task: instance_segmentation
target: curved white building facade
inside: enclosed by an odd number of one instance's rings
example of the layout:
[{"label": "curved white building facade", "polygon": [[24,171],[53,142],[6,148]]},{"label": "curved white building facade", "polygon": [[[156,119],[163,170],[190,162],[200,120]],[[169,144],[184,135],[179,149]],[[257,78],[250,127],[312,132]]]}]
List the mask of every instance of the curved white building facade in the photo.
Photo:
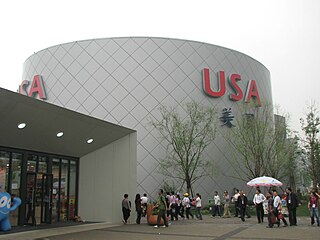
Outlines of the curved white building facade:
[{"label": "curved white building facade", "polygon": [[[158,173],[157,169],[159,160],[165,157],[165,147],[160,142],[158,132],[152,128],[149,123],[150,119],[159,117],[159,107],[162,105],[180,108],[182,104],[193,100],[216,108],[219,114],[224,108],[231,109],[235,118],[239,114],[237,106],[245,101],[258,100],[272,103],[270,76],[268,69],[256,60],[242,53],[215,45],[199,42],[175,39],[146,37],[123,37],[85,40],[56,45],[40,51],[29,57],[24,64],[23,79],[31,81],[37,74],[42,77],[47,102],[116,124],[133,129],[137,131],[137,192],[155,197],[159,187],[163,186],[164,177]],[[215,174],[201,179],[194,184],[194,190],[200,193],[206,198],[216,190],[220,191],[243,187],[236,178],[239,174],[233,165],[228,152],[229,147],[224,138],[226,131],[231,130],[226,126],[218,126],[216,140],[203,156],[214,161],[217,170]],[[217,84],[225,77],[225,83]],[[234,100],[229,99],[232,93]]]}]

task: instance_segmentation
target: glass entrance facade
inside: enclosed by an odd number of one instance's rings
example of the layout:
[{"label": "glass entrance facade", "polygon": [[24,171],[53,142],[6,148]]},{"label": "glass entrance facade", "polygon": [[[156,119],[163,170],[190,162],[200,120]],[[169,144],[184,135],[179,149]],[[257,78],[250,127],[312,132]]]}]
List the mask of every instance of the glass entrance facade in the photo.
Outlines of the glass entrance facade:
[{"label": "glass entrance facade", "polygon": [[9,192],[11,195],[20,197],[22,201],[20,208],[11,214],[11,222],[12,226],[48,224],[55,222],[61,222],[72,221],[77,216],[78,196],[78,188],[79,158],[61,156],[50,154],[40,153],[17,149],[12,149],[0,147],[0,190]]}]

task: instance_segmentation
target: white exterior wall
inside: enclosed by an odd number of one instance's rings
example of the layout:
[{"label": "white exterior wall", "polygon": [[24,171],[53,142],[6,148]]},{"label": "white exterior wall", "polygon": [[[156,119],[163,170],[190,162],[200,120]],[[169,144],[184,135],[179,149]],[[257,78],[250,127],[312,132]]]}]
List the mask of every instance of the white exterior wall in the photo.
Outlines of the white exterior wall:
[{"label": "white exterior wall", "polygon": [[80,158],[79,200],[79,215],[86,221],[95,221],[120,222],[122,218],[121,207],[121,203],[124,193],[128,193],[131,199],[133,199],[136,193],[136,148],[137,144],[136,139],[136,133],[132,133],[98,150]]},{"label": "white exterior wall", "polygon": [[[158,189],[163,186],[165,178],[158,171],[159,161],[166,156],[166,146],[159,137],[159,133],[151,127],[149,123],[150,119],[159,117],[159,106],[172,106],[181,111],[184,103],[195,101],[207,106],[215,107],[219,114],[223,108],[232,108],[235,118],[243,113],[239,110],[239,104],[243,104],[243,100],[236,102],[229,100],[229,94],[234,93],[227,82],[227,92],[223,97],[217,98],[210,97],[204,93],[202,83],[202,69],[210,68],[212,87],[217,92],[217,72],[225,70],[226,78],[233,73],[240,74],[242,79],[238,83],[244,94],[250,80],[256,80],[262,103],[268,102],[272,104],[272,99],[270,75],[268,69],[252,57],[237,51],[207,43],[177,39],[146,37],[125,37],[123,38],[110,38],[94,39],[72,42],[53,46],[38,52],[28,58],[24,65],[23,79],[30,80],[37,74],[42,76],[47,95],[48,102],[107,121],[136,130],[137,134],[137,192],[141,194],[146,193],[152,198],[156,198]],[[194,184],[194,191],[198,192],[204,197],[204,205],[209,196],[216,190],[221,193],[225,190],[232,192],[233,188],[243,188],[247,184],[238,180],[244,174],[236,168],[234,162],[238,160],[231,152],[225,137],[229,132],[229,127],[218,126],[216,138],[203,155],[205,159],[211,160],[216,168],[215,174],[202,178]],[[221,115],[217,115],[218,122]]]}]

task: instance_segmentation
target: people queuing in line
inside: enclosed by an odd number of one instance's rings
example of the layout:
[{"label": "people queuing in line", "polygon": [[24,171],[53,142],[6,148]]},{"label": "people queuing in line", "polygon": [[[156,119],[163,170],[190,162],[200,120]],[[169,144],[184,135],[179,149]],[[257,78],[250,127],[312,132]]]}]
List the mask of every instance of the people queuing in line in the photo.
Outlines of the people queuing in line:
[{"label": "people queuing in line", "polygon": [[229,210],[230,202],[230,197],[228,193],[228,191],[224,191],[223,198],[223,216],[221,216],[225,218],[229,218],[231,217],[230,208]]},{"label": "people queuing in line", "polygon": [[312,225],[314,225],[316,218],[317,226],[319,226],[319,212],[318,208],[320,197],[319,193],[318,193],[316,188],[312,188],[308,203],[308,209],[310,210],[311,224]]},{"label": "people queuing in line", "polygon": [[131,203],[128,198],[129,195],[128,194],[124,194],[124,197],[122,201],[122,207],[123,219],[123,223],[126,224],[128,223],[128,220],[130,216],[131,208]]},{"label": "people queuing in line", "polygon": [[289,186],[286,190],[286,199],[288,211],[289,217],[289,222],[290,226],[297,226],[296,209],[297,208],[299,204],[298,199],[296,194],[292,192],[292,190]]},{"label": "people queuing in line", "polygon": [[[201,211],[202,207],[202,201],[201,196],[198,192],[194,198],[190,198],[189,193],[185,192],[183,199],[181,199],[179,192],[175,195],[173,191],[164,196],[162,193],[161,195],[164,199],[166,208],[165,209],[165,215],[170,218],[171,221],[177,221],[180,215],[184,220],[185,218],[184,212],[188,220],[194,217],[191,211],[192,206],[195,207],[195,215],[198,220],[202,220],[202,215]],[[137,214],[136,223],[139,224],[141,223],[141,217],[146,217],[146,212],[148,201],[147,194],[144,194],[141,198],[139,192],[135,198],[135,207]],[[123,223],[127,224],[130,216],[131,208],[131,203],[128,198],[128,194],[124,194],[124,198],[122,201]],[[244,214],[246,213],[247,199],[243,191],[239,194],[241,201],[235,201],[238,203],[237,208],[241,215],[240,214],[241,219],[244,219]],[[229,206],[231,200],[227,190],[223,195],[223,217],[231,217]],[[214,196],[214,203],[213,216],[222,216],[221,204],[221,200],[219,195],[217,191],[215,191]],[[160,196],[156,205],[159,205]],[[160,213],[160,219],[162,217]],[[243,204],[244,200],[246,202]],[[167,212],[169,208],[169,213]]]},{"label": "people queuing in line", "polygon": [[255,206],[256,210],[257,217],[258,221],[258,223],[263,223],[264,221],[264,213],[263,204],[266,199],[266,197],[262,194],[260,189],[256,189],[256,194],[254,195],[253,202]]},{"label": "people queuing in line", "polygon": [[[267,192],[266,196],[263,195],[258,187],[253,198],[253,204],[255,205],[258,223],[264,223],[264,209],[263,204],[267,201],[268,227],[271,228],[275,225],[281,226],[281,220],[286,228],[288,225],[283,213],[283,204],[286,204],[288,209],[289,221],[290,226],[297,226],[296,209],[300,204],[299,199],[290,187],[286,188],[282,201],[276,189],[271,192]],[[184,193],[182,199],[178,191],[175,195],[173,191],[165,196],[162,189],[160,189],[158,195],[158,199],[156,206],[158,209],[158,222],[164,217],[166,221],[164,226],[168,226],[167,210],[169,209],[169,216],[172,221],[177,221],[179,216],[183,219],[189,219],[194,217],[190,209],[194,206],[196,219],[202,220],[202,201],[201,196],[198,192],[195,197],[191,198],[188,192]],[[237,188],[234,195],[231,199],[228,191],[224,191],[223,195],[221,200],[217,191],[214,192],[214,207],[212,212],[212,216],[221,216],[225,218],[231,217],[230,208],[230,204],[231,202],[235,203],[235,217],[240,217],[242,221],[245,221],[245,215],[248,215],[248,199],[243,190],[239,191]],[[320,201],[320,196],[316,188],[313,188],[310,195],[308,203],[308,208],[310,211],[311,225],[317,224],[319,227],[319,212],[318,208]],[[135,197],[135,209],[137,213],[136,224],[141,224],[141,218],[146,216],[146,212],[148,201],[147,193],[141,197],[139,193]],[[126,224],[128,223],[131,211],[131,204],[128,193],[123,195],[122,205],[123,223]],[[223,206],[223,213],[222,215],[221,202]]]},{"label": "people queuing in line", "polygon": [[212,216],[215,217],[217,214],[220,218],[221,216],[221,208],[220,210],[221,201],[220,196],[219,196],[217,191],[215,191],[214,194],[214,203]]}]

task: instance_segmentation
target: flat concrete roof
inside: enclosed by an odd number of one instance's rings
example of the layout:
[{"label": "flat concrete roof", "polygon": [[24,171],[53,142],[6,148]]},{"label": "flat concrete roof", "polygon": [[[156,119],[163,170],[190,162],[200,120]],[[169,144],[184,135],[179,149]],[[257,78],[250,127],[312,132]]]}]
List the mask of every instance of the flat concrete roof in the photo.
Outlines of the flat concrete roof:
[{"label": "flat concrete roof", "polygon": [[[0,146],[23,149],[73,157],[81,157],[129,134],[135,132],[135,130],[124,127],[57,106],[43,101],[4,89],[0,87]],[[17,125],[23,122],[27,124],[24,129],[19,129]],[[56,134],[61,131],[65,134],[59,139]],[[85,141],[89,138],[95,139],[90,145]]]}]

